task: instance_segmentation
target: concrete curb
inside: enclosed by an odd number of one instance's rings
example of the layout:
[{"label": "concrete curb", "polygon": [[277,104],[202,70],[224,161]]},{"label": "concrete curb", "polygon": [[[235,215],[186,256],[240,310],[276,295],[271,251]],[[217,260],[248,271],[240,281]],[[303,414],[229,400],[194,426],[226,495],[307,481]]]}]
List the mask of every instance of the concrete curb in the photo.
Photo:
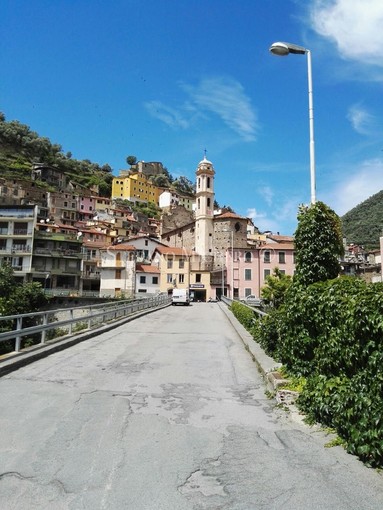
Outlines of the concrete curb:
[{"label": "concrete curb", "polygon": [[142,310],[122,319],[108,323],[100,327],[68,337],[62,337],[48,342],[44,344],[38,344],[20,352],[14,352],[7,355],[0,359],[0,377],[16,370],[33,362],[70,347],[100,334],[106,332],[131,321],[137,318],[170,306],[170,303],[150,309]]},{"label": "concrete curb", "polygon": [[250,354],[253,360],[256,364],[259,371],[263,376],[268,389],[273,392],[278,392],[279,387],[288,383],[289,381],[281,377],[280,373],[275,371],[283,365],[277,362],[272,358],[266,354],[259,344],[255,341],[251,335],[235,317],[226,304],[219,302],[219,306],[239,335],[246,349]]}]

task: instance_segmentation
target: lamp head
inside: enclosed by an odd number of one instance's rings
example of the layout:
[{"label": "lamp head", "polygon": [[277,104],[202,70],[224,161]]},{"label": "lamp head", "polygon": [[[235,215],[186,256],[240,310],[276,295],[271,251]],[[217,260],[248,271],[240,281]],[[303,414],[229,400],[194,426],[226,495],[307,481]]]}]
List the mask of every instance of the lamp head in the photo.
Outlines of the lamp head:
[{"label": "lamp head", "polygon": [[289,53],[289,49],[287,44],[282,42],[277,42],[275,43],[274,43],[270,46],[269,51],[273,54],[279,56],[287,56]]},{"label": "lamp head", "polygon": [[283,42],[275,42],[270,46],[269,51],[273,54],[279,56],[286,56],[290,53],[295,54],[306,54],[309,50],[301,46],[296,45],[291,43]]}]

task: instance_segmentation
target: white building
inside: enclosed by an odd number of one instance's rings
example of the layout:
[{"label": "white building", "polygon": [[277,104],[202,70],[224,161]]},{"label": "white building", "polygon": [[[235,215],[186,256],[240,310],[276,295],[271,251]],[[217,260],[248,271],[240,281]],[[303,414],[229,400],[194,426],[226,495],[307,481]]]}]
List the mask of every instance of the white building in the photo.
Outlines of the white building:
[{"label": "white building", "polygon": [[145,264],[136,264],[136,294],[156,294],[160,292],[160,269],[156,266]]},{"label": "white building", "polygon": [[125,243],[111,246],[100,250],[101,259],[100,276],[100,296],[119,297],[133,297],[135,293],[136,274],[136,250],[134,246]]},{"label": "white building", "polygon": [[10,264],[15,272],[15,276],[25,281],[32,271],[32,256],[34,233],[37,215],[37,206],[16,206],[11,205],[7,206],[0,206],[0,266],[4,264]]}]

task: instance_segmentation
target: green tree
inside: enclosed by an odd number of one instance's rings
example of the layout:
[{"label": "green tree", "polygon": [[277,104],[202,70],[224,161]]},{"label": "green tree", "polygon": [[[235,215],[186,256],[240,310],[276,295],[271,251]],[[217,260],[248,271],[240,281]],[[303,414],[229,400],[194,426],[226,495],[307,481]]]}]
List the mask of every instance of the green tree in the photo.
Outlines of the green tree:
[{"label": "green tree", "polygon": [[277,266],[274,270],[272,275],[268,275],[266,279],[266,284],[261,290],[261,296],[265,303],[273,308],[277,308],[281,306],[284,302],[285,297],[286,293],[290,286],[292,282],[292,277],[283,273]]},{"label": "green tree", "polygon": [[192,195],[195,193],[195,186],[187,177],[181,176],[180,177],[173,181],[172,186],[177,192],[181,194]]},{"label": "green tree", "polygon": [[161,174],[151,176],[151,178],[150,179],[153,184],[158,187],[162,187],[166,188],[170,187],[171,182],[170,181],[166,174],[161,173]]},{"label": "green tree", "polygon": [[295,246],[296,268],[294,277],[294,281],[305,286],[317,282],[335,278],[339,275],[340,269],[339,257],[344,254],[343,239],[340,219],[332,209],[322,202],[317,202],[307,207],[301,206],[298,213],[298,225],[295,235]]},{"label": "green tree", "polygon": [[130,155],[128,156],[127,156],[126,160],[127,164],[129,164],[131,166],[136,164],[137,162],[137,158],[135,156],[131,155]]},{"label": "green tree", "polygon": [[26,284],[18,283],[14,275],[14,271],[10,265],[3,265],[0,269],[0,313],[3,315],[12,315],[20,313],[27,313],[36,311],[43,305],[47,303],[47,299],[40,283],[35,282]]}]

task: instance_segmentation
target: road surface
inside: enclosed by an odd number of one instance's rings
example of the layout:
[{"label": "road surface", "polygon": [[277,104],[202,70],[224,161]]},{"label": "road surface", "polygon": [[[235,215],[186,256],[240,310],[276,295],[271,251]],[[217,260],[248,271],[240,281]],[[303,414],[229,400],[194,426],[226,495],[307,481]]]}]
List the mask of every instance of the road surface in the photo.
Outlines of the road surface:
[{"label": "road surface", "polygon": [[11,373],[0,379],[0,508],[8,510],[83,510],[264,510],[381,510],[383,506],[383,477],[375,471],[367,468],[340,447],[324,448],[328,439],[323,432],[305,427],[266,396],[263,380],[233,327],[217,303],[194,303],[188,307],[170,307],[145,316]]}]

